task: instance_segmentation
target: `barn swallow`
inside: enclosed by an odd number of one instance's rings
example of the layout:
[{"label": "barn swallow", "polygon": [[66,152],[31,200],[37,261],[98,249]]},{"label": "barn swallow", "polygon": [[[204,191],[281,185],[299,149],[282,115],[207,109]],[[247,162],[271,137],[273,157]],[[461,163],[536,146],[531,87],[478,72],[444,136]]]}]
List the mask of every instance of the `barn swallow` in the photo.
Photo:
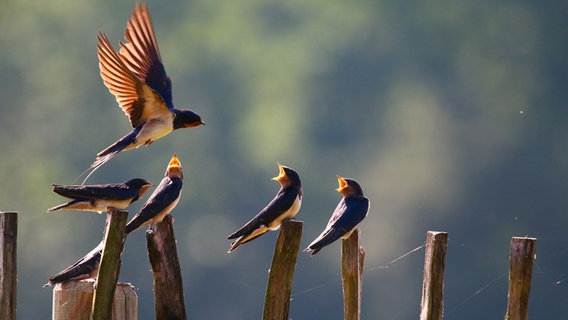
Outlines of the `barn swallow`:
[{"label": "barn swallow", "polygon": [[237,247],[258,237],[270,230],[277,230],[280,226],[283,220],[287,218],[294,218],[300,209],[302,200],[303,193],[299,176],[294,170],[278,163],[279,171],[279,175],[271,179],[280,183],[281,187],[274,199],[251,220],[233,234],[229,235],[227,239],[237,239],[231,243],[228,253],[234,251]]},{"label": "barn swallow", "polygon": [[149,145],[154,141],[167,135],[176,129],[196,127],[204,123],[199,115],[190,110],[181,110],[174,108],[172,96],[172,85],[162,62],[155,35],[148,8],[145,4],[137,3],[130,19],[127,24],[125,35],[126,42],[120,42],[120,52],[115,52],[104,32],[98,35],[98,53],[100,73],[104,83],[116,99],[120,107],[128,117],[133,130],[110,146],[98,153],[96,159],[87,171],[93,169],[89,175],[120,152],[136,148],[142,145]]},{"label": "barn swallow", "polygon": [[113,207],[119,209],[124,209],[132,203],[142,197],[153,185],[149,181],[139,178],[134,178],[123,183],[115,184],[93,185],[53,185],[53,191],[58,194],[74,200],[67,203],[50,208],[46,211],[51,212],[58,210],[77,210],[101,212],[106,211],[108,207]]},{"label": "barn swallow", "polygon": [[183,173],[181,164],[176,154],[174,154],[166,170],[165,175],[160,184],[140,210],[126,225],[126,235],[142,227],[154,223],[160,223],[164,217],[174,209],[179,201],[181,195],[183,182]]},{"label": "barn swallow", "polygon": [[370,205],[368,198],[363,195],[362,189],[358,182],[352,179],[337,176],[339,186],[336,190],[341,193],[343,197],[337,206],[330,219],[325,229],[304,251],[308,252],[311,250],[311,255],[314,255],[324,247],[330,244],[340,238],[347,239],[355,229],[358,224],[367,216]]},{"label": "barn swallow", "polygon": [[47,283],[43,287],[49,286],[71,280],[79,280],[84,279],[95,278],[97,275],[100,263],[103,247],[103,241],[91,251],[72,265],[57,274],[50,277]]}]

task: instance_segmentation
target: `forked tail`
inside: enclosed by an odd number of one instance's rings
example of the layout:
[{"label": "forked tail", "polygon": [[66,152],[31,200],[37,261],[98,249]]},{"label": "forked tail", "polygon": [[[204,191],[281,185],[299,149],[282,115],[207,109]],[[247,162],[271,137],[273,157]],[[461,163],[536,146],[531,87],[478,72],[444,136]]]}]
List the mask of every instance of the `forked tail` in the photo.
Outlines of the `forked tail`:
[{"label": "forked tail", "polygon": [[85,183],[92,174],[98,169],[120,152],[121,151],[116,151],[114,152],[101,157],[97,157],[97,158],[93,163],[93,164],[77,177],[74,181],[74,183],[80,178],[86,174],[88,174],[87,175],[80,185],[84,185]]},{"label": "forked tail", "polygon": [[82,184],[84,184],[87,180],[95,171],[106,163],[119,153],[131,145],[135,143],[137,134],[138,134],[142,126],[140,126],[132,131],[110,146],[98,153],[95,161],[91,164],[89,168],[82,173],[74,180],[77,181],[81,177],[87,173],[88,173]]}]

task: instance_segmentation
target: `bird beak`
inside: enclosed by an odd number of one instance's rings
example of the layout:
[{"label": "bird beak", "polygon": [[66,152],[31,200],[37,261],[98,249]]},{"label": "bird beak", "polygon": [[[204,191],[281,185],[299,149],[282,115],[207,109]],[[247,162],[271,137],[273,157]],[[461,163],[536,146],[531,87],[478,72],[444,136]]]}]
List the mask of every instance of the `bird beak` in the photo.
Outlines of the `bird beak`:
[{"label": "bird beak", "polygon": [[286,174],[283,166],[279,163],[277,163],[279,168],[279,175],[271,179],[280,182],[286,177]]},{"label": "bird beak", "polygon": [[337,176],[338,181],[339,185],[339,186],[336,190],[341,193],[348,187],[348,185],[347,181],[343,178],[339,176]]},{"label": "bird beak", "polygon": [[171,178],[176,177],[183,179],[183,173],[181,164],[176,154],[175,153],[170,161],[166,171],[166,175]]}]

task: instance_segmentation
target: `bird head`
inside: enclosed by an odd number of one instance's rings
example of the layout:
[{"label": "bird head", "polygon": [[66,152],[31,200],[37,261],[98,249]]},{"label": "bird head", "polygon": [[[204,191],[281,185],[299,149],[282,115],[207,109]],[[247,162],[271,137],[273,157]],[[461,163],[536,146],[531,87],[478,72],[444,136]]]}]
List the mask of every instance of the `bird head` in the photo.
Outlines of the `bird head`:
[{"label": "bird head", "polygon": [[175,110],[174,113],[175,113],[174,124],[174,129],[183,128],[189,128],[196,127],[201,125],[205,125],[200,116],[197,114],[189,110]]},{"label": "bird head", "polygon": [[279,175],[271,179],[278,182],[283,186],[281,187],[285,188],[293,184],[301,185],[300,179],[298,174],[292,169],[288,167],[284,166],[279,163],[277,163],[279,168]]},{"label": "bird head", "polygon": [[125,184],[130,187],[136,189],[138,189],[138,196],[143,198],[144,194],[154,185],[152,183],[144,179],[138,178],[133,178],[135,179],[128,180]]},{"label": "bird head", "polygon": [[363,192],[361,186],[355,180],[338,176],[337,177],[339,185],[339,186],[336,190],[340,193],[345,197],[348,197],[355,194],[358,195],[363,195]]},{"label": "bird head", "polygon": [[181,164],[176,154],[174,154],[168,165],[165,175],[169,177],[170,178],[178,178],[183,179],[183,172]]}]

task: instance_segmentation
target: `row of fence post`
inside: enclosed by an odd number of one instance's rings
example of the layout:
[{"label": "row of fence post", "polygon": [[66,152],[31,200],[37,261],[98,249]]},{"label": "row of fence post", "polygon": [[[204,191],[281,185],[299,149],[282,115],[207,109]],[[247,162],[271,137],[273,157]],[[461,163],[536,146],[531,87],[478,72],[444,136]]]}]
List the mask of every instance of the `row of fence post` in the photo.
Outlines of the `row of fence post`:
[{"label": "row of fence post", "polygon": [[[137,319],[137,297],[131,285],[117,284],[120,267],[120,257],[125,239],[124,234],[127,212],[119,210],[109,210],[105,229],[104,246],[96,287],[89,299],[70,297],[69,292],[78,289],[73,284],[63,288],[59,283],[54,290],[54,319],[67,319],[71,314],[57,314],[63,309],[56,306],[56,294],[61,294],[68,309],[72,310],[74,319],[86,318],[79,313],[85,312],[90,319]],[[156,317],[166,319],[186,319],[182,280],[171,216],[167,215],[162,223],[153,225],[147,233],[147,246],[154,276],[154,286]],[[286,220],[282,224],[275,248],[266,291],[263,315],[264,320],[289,319],[290,297],[303,226],[302,221]],[[536,238],[513,237],[510,244],[508,302],[505,320],[528,320],[528,308],[533,266],[536,255]],[[422,297],[420,312],[420,320],[441,320],[443,316],[444,276],[448,236],[446,232],[427,231]],[[0,212],[0,319],[16,320],[17,241],[17,212]],[[361,235],[358,228],[350,238],[342,241],[342,281],[344,301],[344,320],[360,319],[363,272],[365,253],[361,244]],[[79,304],[70,308],[67,304]],[[117,305],[116,299],[121,299]]]},{"label": "row of fence post", "polygon": [[[513,237],[510,245],[509,270],[508,302],[505,320],[524,320],[528,319],[528,309],[533,265],[536,258],[536,238],[522,237]],[[422,296],[420,320],[441,320],[443,316],[443,294],[444,282],[445,258],[447,247],[448,234],[444,232],[438,232],[428,231],[427,236]]]}]

